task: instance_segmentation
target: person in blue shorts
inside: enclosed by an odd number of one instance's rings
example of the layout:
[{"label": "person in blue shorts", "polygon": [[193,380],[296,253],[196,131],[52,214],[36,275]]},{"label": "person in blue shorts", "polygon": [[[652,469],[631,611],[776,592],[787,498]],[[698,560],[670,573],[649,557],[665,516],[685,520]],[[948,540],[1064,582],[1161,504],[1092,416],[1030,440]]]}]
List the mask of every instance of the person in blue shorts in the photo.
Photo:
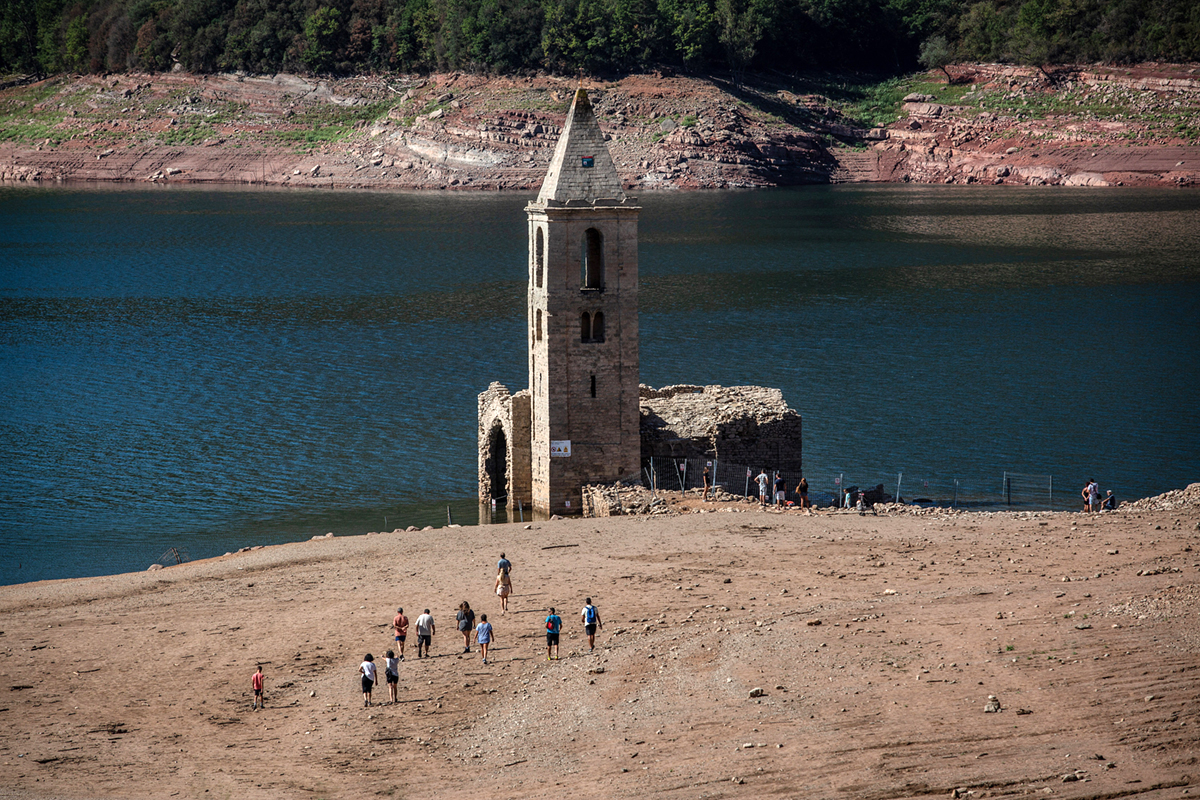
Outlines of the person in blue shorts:
[{"label": "person in blue shorts", "polygon": [[561,618],[555,613],[555,607],[550,607],[546,622],[547,660],[557,660],[559,657],[559,639],[561,630],[562,622]]}]

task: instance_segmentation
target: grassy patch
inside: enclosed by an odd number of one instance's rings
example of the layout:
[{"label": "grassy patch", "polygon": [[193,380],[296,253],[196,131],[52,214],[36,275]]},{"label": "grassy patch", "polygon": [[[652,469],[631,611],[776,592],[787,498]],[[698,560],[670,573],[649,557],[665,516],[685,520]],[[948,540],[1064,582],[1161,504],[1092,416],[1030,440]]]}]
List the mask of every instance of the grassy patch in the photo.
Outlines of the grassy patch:
[{"label": "grassy patch", "polygon": [[971,87],[964,85],[949,85],[928,80],[924,74],[889,79],[863,88],[861,98],[845,104],[841,110],[845,116],[856,121],[864,127],[878,127],[892,123],[902,115],[903,98],[911,93],[918,93],[932,96],[932,102],[950,105],[960,105]]},{"label": "grassy patch", "polygon": [[322,143],[339,141],[350,136],[359,124],[374,120],[387,113],[393,104],[389,100],[362,106],[343,107],[330,104],[309,109],[293,118],[292,123],[298,127],[292,130],[278,132],[274,135],[284,142],[306,148],[310,148]]},{"label": "grassy patch", "polygon": [[822,97],[850,124],[869,128],[890,124],[902,115],[901,108],[904,96],[915,92],[932,96],[934,102],[952,105],[960,104],[972,87],[968,85],[949,85],[942,81],[933,79],[925,72],[910,75],[883,79],[870,75],[812,75],[804,77],[790,88],[798,94],[816,95]]},{"label": "grassy patch", "polygon": [[198,145],[207,140],[217,138],[218,134],[212,124],[206,121],[194,120],[183,121],[178,119],[175,124],[157,135],[158,142],[163,145]]},{"label": "grassy patch", "polygon": [[56,145],[70,136],[70,132],[56,128],[65,119],[65,111],[57,107],[36,108],[39,104],[56,95],[59,90],[58,81],[50,80],[41,83],[9,90],[0,100],[0,141],[28,143],[47,140]]}]

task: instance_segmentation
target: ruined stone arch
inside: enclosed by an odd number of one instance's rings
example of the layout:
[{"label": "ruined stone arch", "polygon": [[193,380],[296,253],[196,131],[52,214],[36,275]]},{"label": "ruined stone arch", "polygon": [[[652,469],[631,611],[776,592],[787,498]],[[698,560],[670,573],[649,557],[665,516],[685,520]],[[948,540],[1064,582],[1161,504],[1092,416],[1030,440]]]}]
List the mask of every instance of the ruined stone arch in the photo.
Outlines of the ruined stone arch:
[{"label": "ruined stone arch", "polygon": [[488,435],[487,453],[485,459],[489,499],[494,500],[499,505],[507,501],[509,482],[508,478],[509,466],[508,455],[509,451],[508,440],[504,426],[501,421],[495,420]]}]

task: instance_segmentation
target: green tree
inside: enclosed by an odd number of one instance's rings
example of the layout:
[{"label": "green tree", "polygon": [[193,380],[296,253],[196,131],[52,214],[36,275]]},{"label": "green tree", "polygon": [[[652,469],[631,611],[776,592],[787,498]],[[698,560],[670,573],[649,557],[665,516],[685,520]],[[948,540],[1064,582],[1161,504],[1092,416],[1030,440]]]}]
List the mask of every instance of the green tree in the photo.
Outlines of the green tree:
[{"label": "green tree", "polygon": [[0,22],[0,68],[6,73],[17,71],[24,72],[38,72],[40,67],[37,56],[39,35],[37,8],[36,0],[6,0]]},{"label": "green tree", "polygon": [[63,64],[65,69],[74,71],[83,72],[89,68],[89,34],[86,15],[81,13],[70,20],[65,31]]},{"label": "green tree", "polygon": [[978,2],[969,7],[958,19],[957,28],[962,55],[965,59],[981,61],[997,61],[1002,59],[1008,51],[1008,38],[1013,22],[1012,18],[1014,11],[1003,15],[992,2]]},{"label": "green tree", "polygon": [[314,72],[328,72],[333,68],[339,44],[344,32],[341,23],[341,12],[337,9],[323,5],[307,17],[304,24],[304,50],[302,56],[304,63]]},{"label": "green tree", "polygon": [[544,7],[545,13],[542,35],[542,46],[547,65],[569,71],[581,69],[592,71],[608,65],[611,60],[609,37],[609,21],[602,0],[546,0]]},{"label": "green tree", "polygon": [[948,84],[953,82],[946,66],[953,62],[953,52],[950,45],[944,36],[939,34],[926,39],[921,46],[919,56],[919,63],[927,69],[940,69],[944,74]]},{"label": "green tree", "polygon": [[708,0],[659,0],[659,12],[668,31],[669,41],[674,54],[689,66],[698,66],[706,61],[716,36],[716,24],[713,10]]},{"label": "green tree", "polygon": [[608,11],[612,22],[610,36],[610,56],[613,66],[623,70],[631,70],[643,68],[653,62],[661,48],[661,26],[657,6],[653,0],[609,0]]},{"label": "green tree", "polygon": [[754,57],[763,34],[763,16],[753,0],[716,0],[715,19],[717,26],[717,37],[724,49],[728,65],[738,74],[746,69]]}]

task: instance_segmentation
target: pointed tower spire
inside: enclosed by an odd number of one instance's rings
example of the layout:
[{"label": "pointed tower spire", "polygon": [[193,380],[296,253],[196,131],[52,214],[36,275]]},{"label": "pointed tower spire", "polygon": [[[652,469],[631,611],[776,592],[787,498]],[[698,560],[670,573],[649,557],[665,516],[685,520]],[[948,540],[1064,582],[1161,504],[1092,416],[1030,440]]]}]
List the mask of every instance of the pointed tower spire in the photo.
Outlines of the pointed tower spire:
[{"label": "pointed tower spire", "polygon": [[622,201],[625,197],[621,183],[585,90],[580,87],[576,92],[547,174],[537,198],[539,204],[550,202],[565,204],[570,201],[594,202],[601,199]]}]

